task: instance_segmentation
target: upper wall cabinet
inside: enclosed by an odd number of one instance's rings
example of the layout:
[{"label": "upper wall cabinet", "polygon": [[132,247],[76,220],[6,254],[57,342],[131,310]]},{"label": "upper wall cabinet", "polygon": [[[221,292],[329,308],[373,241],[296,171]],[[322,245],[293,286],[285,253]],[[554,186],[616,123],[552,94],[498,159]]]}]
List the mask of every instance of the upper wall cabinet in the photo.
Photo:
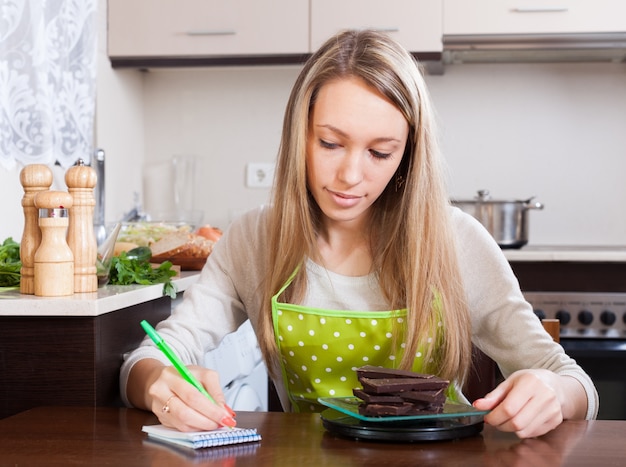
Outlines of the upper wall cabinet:
[{"label": "upper wall cabinet", "polygon": [[338,31],[345,29],[370,27],[387,32],[412,52],[421,53],[426,57],[428,53],[440,54],[442,50],[442,0],[388,0],[384,2],[377,0],[311,0],[311,47],[314,51],[327,39]]},{"label": "upper wall cabinet", "polygon": [[113,65],[154,64],[181,64],[186,60],[193,64],[202,59],[213,60],[238,57],[288,56],[307,53],[309,49],[308,0],[108,0],[108,53]]},{"label": "upper wall cabinet", "polygon": [[443,35],[531,34],[557,34],[604,33],[626,31],[626,3],[622,0],[499,0],[444,0],[443,27]]}]

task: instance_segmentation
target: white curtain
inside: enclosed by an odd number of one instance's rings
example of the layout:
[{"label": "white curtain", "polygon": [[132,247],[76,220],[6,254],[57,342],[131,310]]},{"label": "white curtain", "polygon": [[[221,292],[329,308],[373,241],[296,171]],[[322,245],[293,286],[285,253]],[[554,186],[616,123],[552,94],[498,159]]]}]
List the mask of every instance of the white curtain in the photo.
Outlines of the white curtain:
[{"label": "white curtain", "polygon": [[63,167],[70,167],[80,158],[89,163],[93,148],[93,138],[96,91],[97,27],[97,0],[0,0],[0,165],[9,170],[19,163],[24,165],[34,163],[52,164],[57,162]]}]

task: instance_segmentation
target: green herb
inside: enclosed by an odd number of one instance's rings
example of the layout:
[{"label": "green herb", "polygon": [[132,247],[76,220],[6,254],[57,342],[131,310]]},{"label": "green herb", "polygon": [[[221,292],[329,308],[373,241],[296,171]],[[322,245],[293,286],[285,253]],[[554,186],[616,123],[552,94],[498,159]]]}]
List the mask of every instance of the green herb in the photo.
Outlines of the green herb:
[{"label": "green herb", "polygon": [[0,246],[0,287],[14,287],[20,285],[20,272],[22,264],[20,258],[20,245],[9,236]]},{"label": "green herb", "polygon": [[125,252],[121,252],[120,255],[112,258],[109,280],[109,284],[116,285],[128,285],[132,284],[149,285],[163,283],[163,294],[172,298],[176,298],[177,289],[171,278],[178,274],[172,268],[172,263],[168,261],[163,262],[157,267],[153,267],[148,260],[135,258],[129,258]]}]

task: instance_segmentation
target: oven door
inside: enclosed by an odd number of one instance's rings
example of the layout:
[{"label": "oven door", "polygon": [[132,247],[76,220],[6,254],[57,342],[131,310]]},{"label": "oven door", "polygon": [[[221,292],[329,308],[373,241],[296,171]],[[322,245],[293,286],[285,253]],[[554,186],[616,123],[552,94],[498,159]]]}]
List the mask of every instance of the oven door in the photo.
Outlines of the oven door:
[{"label": "oven door", "polygon": [[611,420],[619,419],[626,420],[626,340],[614,339],[588,339],[562,338],[560,342],[568,355],[576,360],[579,365],[589,374],[597,388],[599,395],[599,408],[598,419]]}]

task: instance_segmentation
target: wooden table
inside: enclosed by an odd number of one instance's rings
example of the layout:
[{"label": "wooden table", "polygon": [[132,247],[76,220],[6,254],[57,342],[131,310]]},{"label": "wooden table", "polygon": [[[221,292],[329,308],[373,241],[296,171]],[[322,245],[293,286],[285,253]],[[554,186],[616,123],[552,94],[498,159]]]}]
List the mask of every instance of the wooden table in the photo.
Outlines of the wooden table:
[{"label": "wooden table", "polygon": [[91,465],[139,466],[232,465],[275,466],[367,466],[409,465],[502,466],[599,466],[624,465],[626,458],[626,421],[566,422],[548,435],[536,439],[520,440],[515,435],[500,432],[486,425],[482,434],[461,440],[405,444],[372,442],[338,438],[325,431],[318,414],[289,414],[277,412],[239,412],[237,419],[240,427],[257,427],[264,440],[258,443],[185,452],[148,441],[141,429],[142,425],[157,423],[154,414],[133,409],[104,407],[40,407],[0,420],[0,465],[44,465],[48,466]]}]

